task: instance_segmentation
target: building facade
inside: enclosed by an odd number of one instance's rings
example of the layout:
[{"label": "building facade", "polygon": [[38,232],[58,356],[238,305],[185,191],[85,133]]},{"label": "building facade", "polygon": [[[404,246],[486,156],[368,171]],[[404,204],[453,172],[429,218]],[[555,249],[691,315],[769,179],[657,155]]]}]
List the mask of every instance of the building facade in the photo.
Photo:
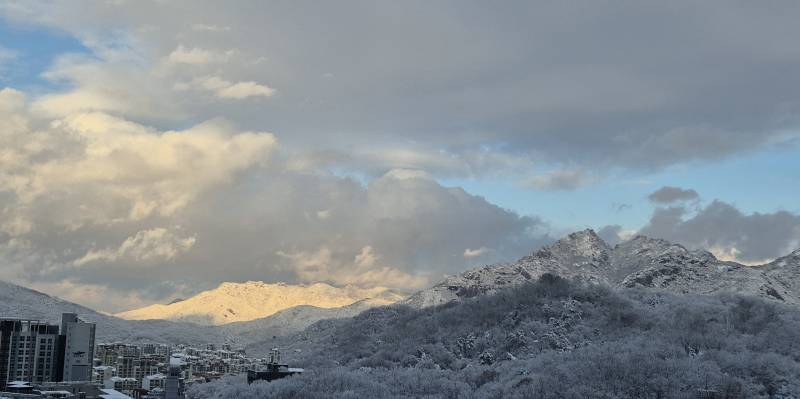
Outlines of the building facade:
[{"label": "building facade", "polygon": [[60,331],[61,338],[64,346],[63,354],[64,358],[63,365],[63,377],[62,381],[91,381],[94,355],[95,336],[96,326],[92,323],[87,323],[79,319],[75,313],[63,313]]},{"label": "building facade", "polygon": [[0,319],[0,389],[4,389],[10,381],[45,382],[54,381],[59,377],[60,361],[59,335],[58,326],[52,325],[36,320],[10,319]]},{"label": "building facade", "polygon": [[94,352],[95,324],[82,322],[74,313],[64,313],[61,325],[53,325],[37,320],[6,318],[0,319],[0,390],[5,389],[10,381],[24,381],[34,383],[69,381],[92,381],[92,363]]}]

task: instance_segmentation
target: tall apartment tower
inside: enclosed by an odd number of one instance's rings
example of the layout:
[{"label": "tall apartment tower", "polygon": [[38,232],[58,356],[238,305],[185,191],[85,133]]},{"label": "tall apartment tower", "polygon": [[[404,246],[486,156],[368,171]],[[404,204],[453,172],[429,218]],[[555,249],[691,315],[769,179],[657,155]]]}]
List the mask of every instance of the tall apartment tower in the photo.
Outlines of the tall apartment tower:
[{"label": "tall apartment tower", "polygon": [[182,377],[183,373],[182,371],[181,362],[175,361],[174,359],[170,359],[167,377],[166,377],[164,385],[165,399],[179,399],[184,397],[184,383]]},{"label": "tall apartment tower", "polygon": [[14,319],[0,319],[0,391],[4,390],[11,381],[44,382],[57,381],[59,376],[60,344],[58,326],[49,324],[36,320]]},{"label": "tall apartment tower", "polygon": [[94,354],[96,325],[92,323],[87,323],[79,319],[75,313],[63,313],[60,329],[60,338],[63,349],[61,353],[63,357],[61,381],[92,381],[92,373]]}]

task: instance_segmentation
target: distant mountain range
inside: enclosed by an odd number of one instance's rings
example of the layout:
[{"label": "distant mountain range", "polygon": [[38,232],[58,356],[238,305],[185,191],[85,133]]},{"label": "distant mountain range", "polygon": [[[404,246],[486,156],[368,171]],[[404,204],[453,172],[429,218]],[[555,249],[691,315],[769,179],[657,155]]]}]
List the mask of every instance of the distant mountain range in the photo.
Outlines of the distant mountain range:
[{"label": "distant mountain range", "polygon": [[299,306],[324,309],[341,308],[365,300],[372,306],[379,306],[394,303],[405,298],[406,294],[380,287],[368,289],[364,289],[352,286],[336,287],[322,283],[303,285],[295,285],[280,283],[270,284],[262,282],[251,281],[243,283],[223,283],[214,289],[202,292],[188,299],[173,302],[167,305],[157,304],[116,314],[117,317],[130,320],[148,320],[155,319],[190,322],[203,325],[221,325],[230,323],[251,321],[271,316],[281,311]]},{"label": "distant mountain range", "polygon": [[244,346],[253,343],[267,340],[273,336],[287,336],[301,331],[310,325],[321,320],[345,318],[354,316],[369,308],[385,305],[393,298],[388,292],[382,297],[374,299],[364,299],[344,306],[332,308],[324,308],[307,305],[296,306],[279,311],[267,317],[243,322],[235,322],[220,326],[209,326],[181,321],[159,320],[127,320],[98,312],[88,308],[33,290],[16,285],[0,281],[0,317],[16,317],[34,319],[57,323],[64,312],[75,312],[83,319],[97,324],[97,342],[122,342],[135,343],[156,342],[160,343],[202,345],[209,342],[216,343],[226,342]]},{"label": "distant mountain range", "polygon": [[800,250],[759,267],[718,260],[708,251],[693,250],[662,240],[639,236],[611,247],[589,229],[571,234],[559,241],[513,263],[487,266],[448,277],[438,284],[407,297],[402,293],[383,288],[361,289],[350,287],[338,288],[326,284],[296,285],[255,282],[221,284],[218,288],[166,305],[155,305],[111,316],[32,290],[0,281],[0,316],[35,318],[56,322],[62,312],[75,312],[85,319],[98,324],[98,341],[154,342],[200,344],[207,342],[229,342],[247,345],[267,342],[273,337],[288,337],[311,326],[313,330],[325,330],[322,320],[348,318],[374,307],[397,303],[421,308],[492,293],[533,280],[548,272],[567,278],[606,285],[616,288],[647,287],[679,294],[708,294],[730,292],[761,297],[793,305],[800,305]]},{"label": "distant mountain range", "polygon": [[533,280],[546,273],[551,273],[567,278],[608,285],[617,288],[646,287],[659,289],[678,294],[712,294],[720,292],[730,292],[761,297],[791,304],[800,304],[800,250],[766,264],[758,266],[747,266],[733,262],[719,260],[710,252],[702,250],[690,250],[680,245],[663,240],[639,236],[611,247],[600,238],[594,231],[589,229],[571,234],[559,241],[513,263],[487,266],[449,277],[435,286],[417,293],[406,299],[404,303],[417,307],[425,307],[473,296],[495,292],[500,289]]},{"label": "distant mountain range", "polygon": [[225,342],[231,339],[218,329],[186,323],[179,323],[161,320],[137,321],[130,321],[107,315],[79,305],[33,290],[16,285],[0,281],[0,317],[13,317],[34,319],[56,323],[60,320],[62,312],[71,312],[76,313],[84,320],[98,324],[97,337],[98,342],[107,342],[122,341],[135,343],[140,342],[152,342],[201,344],[211,342]]}]

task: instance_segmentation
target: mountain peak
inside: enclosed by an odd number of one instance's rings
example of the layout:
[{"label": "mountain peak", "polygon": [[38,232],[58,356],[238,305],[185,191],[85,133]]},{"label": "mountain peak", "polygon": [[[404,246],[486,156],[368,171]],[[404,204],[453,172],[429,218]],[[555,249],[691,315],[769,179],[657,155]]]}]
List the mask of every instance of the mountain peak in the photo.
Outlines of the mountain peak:
[{"label": "mountain peak", "polygon": [[547,248],[549,252],[558,255],[578,256],[579,257],[595,259],[607,257],[610,248],[607,243],[600,238],[592,229],[588,229],[580,231],[574,232],[561,239]]}]

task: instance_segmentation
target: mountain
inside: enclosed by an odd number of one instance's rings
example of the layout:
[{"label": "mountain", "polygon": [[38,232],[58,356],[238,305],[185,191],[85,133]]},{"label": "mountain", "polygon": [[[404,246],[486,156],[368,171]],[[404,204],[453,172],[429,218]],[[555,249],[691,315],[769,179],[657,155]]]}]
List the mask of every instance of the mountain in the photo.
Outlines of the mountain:
[{"label": "mountain", "polygon": [[792,304],[800,304],[800,250],[766,265],[750,266],[719,260],[710,252],[702,250],[690,250],[680,245],[663,240],[639,236],[611,247],[600,238],[594,231],[589,229],[571,234],[559,241],[513,263],[487,266],[449,277],[433,287],[410,296],[403,303],[418,307],[432,306],[463,298],[495,292],[505,287],[514,286],[535,279],[547,272],[571,279],[603,284],[618,288],[643,287],[655,288],[675,293],[713,294],[719,292],[734,292],[762,297]]},{"label": "mountain", "polygon": [[[772,300],[734,295],[679,295],[648,289],[612,289],[596,284],[582,284],[549,275],[500,291],[495,295],[481,295],[435,307],[388,306],[370,309],[352,318],[320,322],[286,340],[264,342],[259,348],[281,347],[284,361],[294,367],[306,368],[303,374],[266,383],[248,385],[241,380],[223,379],[190,388],[190,399],[298,397],[309,398],[512,398],[800,398],[800,362],[797,355],[800,338],[800,308]],[[672,256],[684,254],[680,248],[671,248]]]},{"label": "mountain", "polygon": [[764,266],[766,275],[778,282],[781,288],[777,290],[778,295],[789,292],[800,292],[800,248],[788,255],[777,259],[769,263]]},{"label": "mountain", "polygon": [[5,282],[0,281],[0,317],[23,318],[36,319],[56,323],[60,322],[61,314],[66,312],[77,313],[81,319],[97,324],[97,342],[159,343],[201,345],[208,343],[222,343],[227,342],[239,345],[247,345],[259,342],[269,343],[269,339],[274,336],[285,337],[301,331],[310,325],[325,319],[340,319],[352,317],[367,309],[395,302],[403,297],[391,291],[376,290],[376,298],[363,299],[342,307],[324,308],[307,305],[296,306],[279,311],[267,317],[241,322],[230,323],[222,326],[207,326],[190,323],[164,320],[127,320],[101,313],[85,307],[33,290]]},{"label": "mountain", "polygon": [[178,323],[160,320],[144,321],[128,321],[97,312],[91,309],[33,290],[5,282],[0,281],[0,317],[26,318],[35,319],[56,323],[60,321],[62,313],[66,312],[77,313],[81,319],[97,324],[97,342],[112,342],[121,341],[133,343],[142,342],[154,342],[174,344],[182,343],[198,345],[210,342],[227,342],[231,339],[224,332],[214,328],[184,323]]},{"label": "mountain", "polygon": [[386,301],[381,299],[365,299],[346,306],[334,308],[323,308],[307,305],[301,305],[279,311],[268,317],[245,322],[236,322],[223,325],[219,327],[230,336],[235,336],[239,342],[246,343],[268,342],[273,337],[286,337],[299,332],[322,320],[345,319],[355,316],[368,309],[386,305]]},{"label": "mountain", "polygon": [[155,319],[190,322],[205,325],[222,325],[228,323],[250,321],[270,316],[280,311],[299,306],[308,306],[327,309],[347,306],[366,299],[371,299],[370,304],[374,306],[391,304],[405,298],[404,294],[381,287],[366,289],[349,286],[341,288],[322,283],[306,285],[293,285],[281,283],[270,284],[262,282],[251,281],[243,283],[223,283],[215,289],[204,291],[190,298],[173,302],[167,305],[158,304],[116,314],[115,316],[130,320],[148,320]]}]

